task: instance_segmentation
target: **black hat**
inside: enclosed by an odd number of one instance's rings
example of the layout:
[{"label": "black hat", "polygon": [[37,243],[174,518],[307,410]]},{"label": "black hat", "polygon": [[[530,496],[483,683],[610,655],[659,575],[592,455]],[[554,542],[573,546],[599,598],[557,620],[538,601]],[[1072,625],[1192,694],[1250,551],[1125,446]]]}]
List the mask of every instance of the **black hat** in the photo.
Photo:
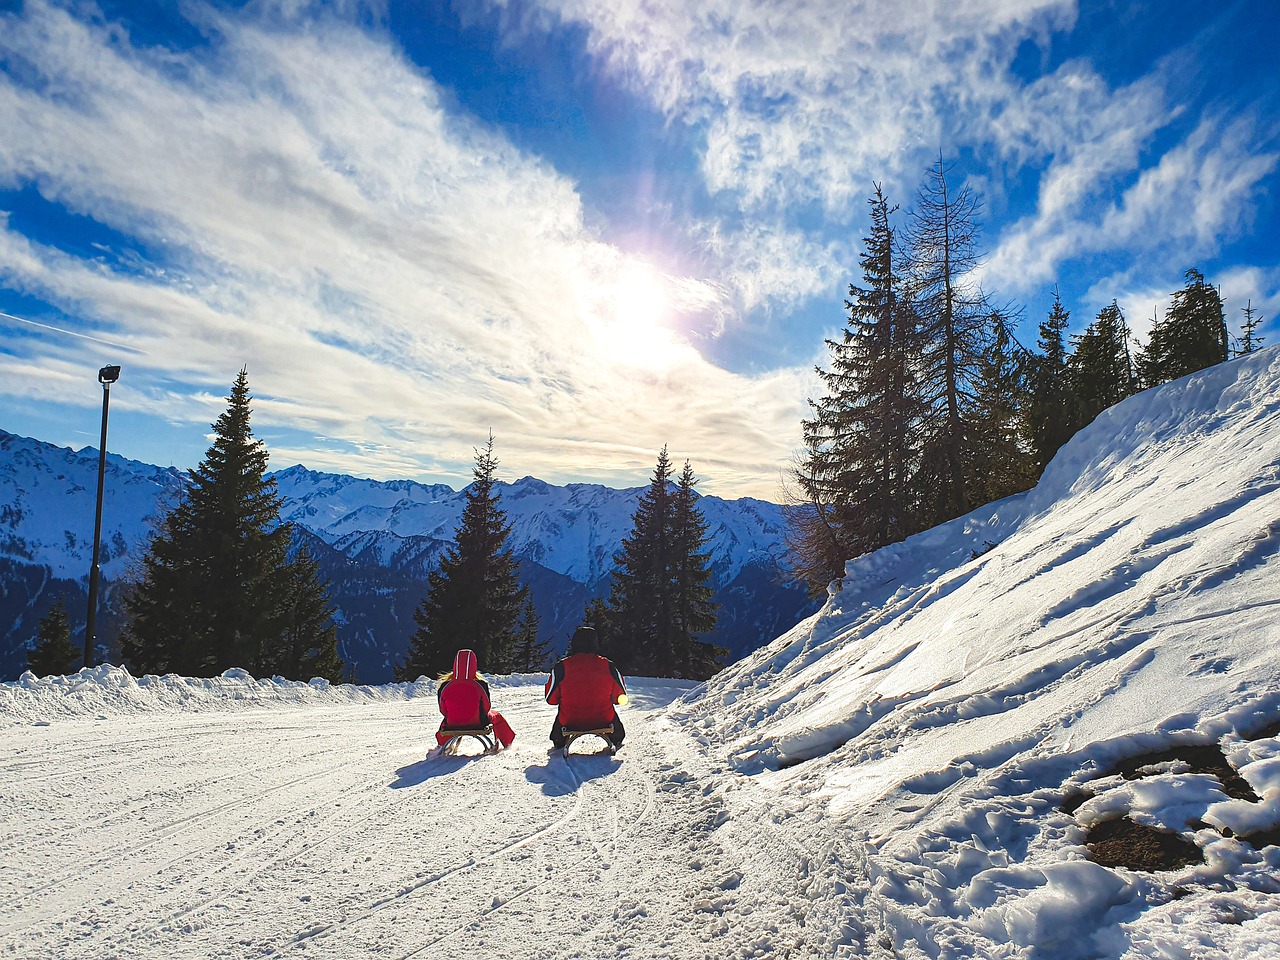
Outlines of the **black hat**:
[{"label": "black hat", "polygon": [[576,653],[594,653],[599,651],[599,639],[596,630],[589,626],[581,626],[576,629],[571,642],[571,652]]}]

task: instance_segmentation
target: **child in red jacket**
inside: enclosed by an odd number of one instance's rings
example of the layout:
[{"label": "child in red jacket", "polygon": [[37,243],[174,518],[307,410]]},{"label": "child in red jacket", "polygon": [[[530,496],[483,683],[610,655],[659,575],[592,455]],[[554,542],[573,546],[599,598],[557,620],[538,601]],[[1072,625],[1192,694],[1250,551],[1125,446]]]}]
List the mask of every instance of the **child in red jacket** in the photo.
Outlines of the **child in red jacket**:
[{"label": "child in red jacket", "polygon": [[614,732],[610,738],[614,750],[621,746],[625,735],[625,730],[614,705],[626,702],[625,679],[608,659],[598,654],[598,637],[593,627],[581,626],[575,632],[570,644],[570,654],[555,665],[545,688],[545,698],[548,703],[559,707],[550,738],[557,748],[563,748],[565,741],[562,728],[570,731],[599,729],[612,724]]},{"label": "child in red jacket", "polygon": [[442,678],[437,690],[438,704],[443,715],[441,726],[435,737],[442,747],[451,737],[450,730],[467,729],[481,729],[492,724],[496,738],[507,748],[514,739],[514,733],[500,713],[492,708],[488,683],[478,675],[478,659],[473,650],[466,649],[456,652],[453,671]]}]

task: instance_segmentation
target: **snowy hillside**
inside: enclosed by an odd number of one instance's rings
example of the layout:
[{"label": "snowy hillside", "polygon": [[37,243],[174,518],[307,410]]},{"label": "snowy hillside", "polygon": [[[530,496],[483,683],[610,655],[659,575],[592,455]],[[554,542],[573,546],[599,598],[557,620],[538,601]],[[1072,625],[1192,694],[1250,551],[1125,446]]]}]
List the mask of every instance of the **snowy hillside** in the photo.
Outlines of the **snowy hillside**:
[{"label": "snowy hillside", "polygon": [[[869,949],[884,935],[901,956],[1222,956],[1200,940],[1239,956],[1280,955],[1280,848],[1274,846],[1280,819],[1280,458],[1280,349],[1274,348],[1133,397],[1105,413],[1059,453],[1036,489],[851,563],[823,609],[777,641],[719,674],[682,716],[731,768],[774,797],[780,831],[799,842],[813,833],[828,838],[827,857],[851,877],[832,912],[850,939]],[[1106,869],[1086,860],[1087,830],[1119,816],[1179,833],[1205,861],[1156,875]],[[1248,784],[1229,798],[1223,778],[1192,770],[1217,749]],[[1150,776],[1129,780],[1114,773],[1126,761],[1147,761]]]}]

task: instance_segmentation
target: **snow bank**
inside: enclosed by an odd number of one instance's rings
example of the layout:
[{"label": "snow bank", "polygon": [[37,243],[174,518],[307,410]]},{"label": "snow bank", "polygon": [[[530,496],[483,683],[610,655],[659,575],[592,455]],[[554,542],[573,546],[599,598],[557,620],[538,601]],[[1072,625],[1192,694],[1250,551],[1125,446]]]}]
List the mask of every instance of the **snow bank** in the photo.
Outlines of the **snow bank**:
[{"label": "snow bank", "polygon": [[105,663],[67,676],[36,677],[28,670],[15,682],[0,684],[0,726],[49,722],[78,718],[105,718],[127,714],[163,712],[183,713],[281,706],[308,706],[411,699],[434,695],[435,684],[424,677],[415,682],[381,686],[333,685],[322,678],[304,682],[275,678],[258,680],[239,667],[214,678],[188,678],[175,675],[134,677],[124,668]]},{"label": "snow bank", "polygon": [[[1061,450],[1035,489],[849,563],[821,611],[763,649],[725,670],[676,710],[677,719],[721,752],[726,766],[778,798],[804,830],[833,838],[842,862],[870,876],[870,887],[848,897],[849,941],[865,948],[887,935],[899,956],[1012,955],[1010,945],[1038,957],[1209,955],[1172,951],[1165,936],[1175,923],[1207,926],[1220,904],[1210,896],[1187,897],[1192,885],[1252,891],[1244,927],[1206,942],[1254,945],[1276,929],[1278,850],[1237,839],[1280,823],[1279,743],[1257,733],[1280,719],[1280,659],[1275,654],[1280,575],[1280,348],[1269,349],[1130,398],[1102,415]],[[1112,869],[1088,861],[1087,828],[1120,815],[1193,838],[1206,863],[1159,875]],[[1121,760],[1181,744],[1218,745],[1253,786],[1257,800],[1228,799],[1214,777],[1169,765],[1133,782],[1109,773]],[[1069,812],[1062,804],[1072,794],[1093,798]]]},{"label": "snow bank", "polygon": [[[125,668],[104,663],[68,676],[37,677],[28,670],[15,682],[0,683],[0,728],[20,724],[45,724],[64,719],[100,719],[131,714],[164,712],[187,713],[270,707],[292,707],[396,701],[435,697],[436,681],[423,675],[411,683],[376,685],[335,685],[318,678],[305,683],[281,678],[255,679],[248,671],[235,667],[214,678],[193,678],[174,675],[133,677]],[[643,684],[641,696],[653,700],[686,694],[694,684],[688,681],[640,678]],[[544,685],[547,673],[520,673],[484,677],[493,689]]]}]

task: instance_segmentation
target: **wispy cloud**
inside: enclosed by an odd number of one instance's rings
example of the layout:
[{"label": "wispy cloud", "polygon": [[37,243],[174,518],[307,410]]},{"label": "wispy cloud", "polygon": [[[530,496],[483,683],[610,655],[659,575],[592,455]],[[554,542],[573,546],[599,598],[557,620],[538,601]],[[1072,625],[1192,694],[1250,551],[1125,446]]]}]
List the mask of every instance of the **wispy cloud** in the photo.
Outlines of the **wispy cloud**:
[{"label": "wispy cloud", "polygon": [[[883,181],[891,198],[909,206],[925,167],[939,155],[969,154],[993,170],[985,185],[1002,191],[1000,171],[1038,179],[1038,210],[993,236],[993,250],[983,278],[1008,296],[1040,289],[1068,259],[1122,248],[1161,253],[1173,244],[1193,256],[1245,225],[1252,190],[1275,170],[1275,154],[1249,133],[1248,121],[1205,117],[1184,142],[1156,146],[1157,137],[1181,116],[1184,107],[1168,98],[1169,71],[1186,70],[1196,57],[1185,51],[1169,56],[1123,86],[1113,87],[1086,60],[1071,60],[1030,81],[1012,69],[1024,41],[1041,44],[1076,25],[1075,0],[923,0],[911,3],[829,0],[784,5],[769,0],[714,0],[693,4],[579,0],[543,0],[534,14],[513,18],[512,31],[548,31],[559,20],[588,26],[591,51],[601,64],[701,139],[701,173],[707,188],[740,215],[699,229],[725,261],[741,303],[782,305],[811,296],[854,262],[851,244],[826,243],[827,257],[807,248],[802,257],[776,257],[798,233],[794,212],[819,205],[828,224],[860,225],[870,181]],[[508,11],[531,9],[512,0],[489,0]]]},{"label": "wispy cloud", "polygon": [[[376,475],[465,472],[473,446],[493,428],[508,468],[546,478],[635,482],[637,459],[649,467],[659,445],[693,458],[710,491],[772,493],[777,461],[787,455],[803,399],[789,373],[751,380],[706,363],[680,334],[678,310],[712,314],[725,305],[724,287],[695,277],[668,277],[592,235],[573,184],[490,129],[445,110],[439,90],[386,43],[333,19],[310,21],[304,29],[206,14],[212,51],[182,53],[133,47],[123,33],[33,1],[0,28],[0,55],[25,67],[0,79],[0,183],[37,184],[43,197],[161,250],[164,270],[143,275],[33,242],[8,228],[0,230],[0,280],[86,319],[85,333],[125,343],[145,353],[130,369],[141,404],[168,418],[208,424],[238,366],[249,364],[260,424],[288,426],[329,441],[297,448],[310,465]],[[23,378],[0,376],[3,392],[54,393],[67,364],[93,365],[73,344],[33,338],[24,357],[0,357],[0,367],[23,367]],[[650,297],[650,313],[636,307],[637,276]]]}]

